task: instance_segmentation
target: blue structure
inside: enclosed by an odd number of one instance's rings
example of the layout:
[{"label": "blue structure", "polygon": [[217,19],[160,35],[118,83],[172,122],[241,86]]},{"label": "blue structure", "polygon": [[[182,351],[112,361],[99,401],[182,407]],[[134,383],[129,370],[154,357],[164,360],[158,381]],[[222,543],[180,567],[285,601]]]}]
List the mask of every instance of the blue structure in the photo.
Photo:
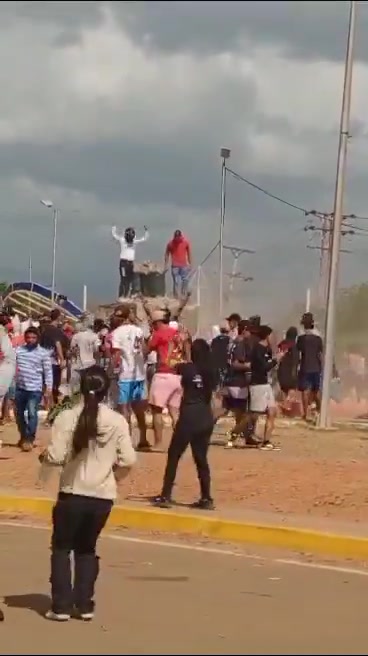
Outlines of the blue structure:
[{"label": "blue structure", "polygon": [[50,288],[34,282],[16,282],[9,286],[3,298],[5,306],[9,302],[22,317],[29,316],[31,312],[35,312],[39,314],[44,314],[50,311],[54,307],[60,309],[66,317],[75,321],[83,314],[82,310],[65,296],[56,292],[54,306],[52,303]]}]

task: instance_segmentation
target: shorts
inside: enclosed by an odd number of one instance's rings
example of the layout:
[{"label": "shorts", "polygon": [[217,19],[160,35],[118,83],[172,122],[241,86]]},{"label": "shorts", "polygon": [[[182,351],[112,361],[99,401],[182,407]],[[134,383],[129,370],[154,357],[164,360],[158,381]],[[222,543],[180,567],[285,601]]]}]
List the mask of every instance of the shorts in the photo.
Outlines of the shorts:
[{"label": "shorts", "polygon": [[302,392],[307,391],[317,392],[320,390],[321,382],[321,375],[318,371],[313,373],[299,373],[298,380],[298,390]]},{"label": "shorts", "polygon": [[254,385],[250,386],[250,411],[256,413],[262,414],[266,414],[269,409],[276,407],[276,403],[273,391],[271,384],[265,384],[261,385]]},{"label": "shorts", "polygon": [[181,378],[179,375],[170,373],[155,373],[152,380],[149,396],[149,404],[162,409],[168,407],[179,409],[182,396]]},{"label": "shorts", "polygon": [[132,381],[120,380],[118,383],[118,405],[126,405],[131,403],[143,401],[146,398],[145,381]]},{"label": "shorts", "polygon": [[223,389],[223,407],[227,410],[236,410],[247,411],[249,406],[249,392],[248,388],[242,388],[236,387],[228,386]]}]

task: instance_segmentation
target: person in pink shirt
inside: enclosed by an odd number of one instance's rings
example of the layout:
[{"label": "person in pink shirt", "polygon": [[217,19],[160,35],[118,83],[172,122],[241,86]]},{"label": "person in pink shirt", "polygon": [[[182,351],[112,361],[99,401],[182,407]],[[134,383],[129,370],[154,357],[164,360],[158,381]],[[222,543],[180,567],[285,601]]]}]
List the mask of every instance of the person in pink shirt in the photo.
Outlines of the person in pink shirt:
[{"label": "person in pink shirt", "polygon": [[188,285],[191,269],[191,246],[189,240],[182,234],[181,230],[176,230],[172,240],[167,244],[165,254],[165,271],[168,267],[170,258],[171,258],[171,269],[173,281],[173,294],[174,298],[184,297],[187,293],[188,289]]}]

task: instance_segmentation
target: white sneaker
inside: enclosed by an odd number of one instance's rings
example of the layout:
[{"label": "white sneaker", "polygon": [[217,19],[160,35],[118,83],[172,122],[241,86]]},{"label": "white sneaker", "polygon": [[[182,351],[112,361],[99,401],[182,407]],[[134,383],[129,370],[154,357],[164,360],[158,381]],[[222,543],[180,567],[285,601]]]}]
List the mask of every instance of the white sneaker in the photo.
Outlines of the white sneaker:
[{"label": "white sneaker", "polygon": [[52,610],[48,610],[45,615],[45,618],[52,621],[65,622],[69,620],[70,620],[70,614],[56,613],[55,614]]},{"label": "white sneaker", "polygon": [[76,617],[79,619],[83,621],[90,621],[94,619],[94,614],[93,612],[85,613],[79,613],[77,610]]}]

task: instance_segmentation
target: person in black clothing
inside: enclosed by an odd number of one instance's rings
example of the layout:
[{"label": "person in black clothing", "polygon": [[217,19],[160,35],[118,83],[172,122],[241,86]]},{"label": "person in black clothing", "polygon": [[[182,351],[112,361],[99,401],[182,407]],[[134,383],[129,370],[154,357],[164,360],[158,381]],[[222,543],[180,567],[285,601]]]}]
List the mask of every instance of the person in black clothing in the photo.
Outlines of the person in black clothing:
[{"label": "person in black clothing", "polygon": [[280,363],[277,372],[277,378],[283,397],[283,404],[281,407],[285,412],[289,412],[288,403],[292,402],[293,398],[297,389],[297,382],[299,359],[299,353],[296,344],[298,333],[297,328],[293,326],[286,330],[285,339],[280,342],[278,346],[279,351],[285,352],[285,356]]},{"label": "person in black clothing", "polygon": [[302,393],[303,419],[307,419],[308,408],[314,402],[318,413],[320,409],[320,392],[323,356],[323,342],[320,336],[316,332],[314,326],[314,319],[312,313],[305,313],[302,318],[302,324],[305,332],[298,337],[296,344],[300,360],[298,376],[298,390]]},{"label": "person in black clothing", "polygon": [[228,353],[230,342],[230,337],[229,335],[230,327],[227,320],[220,325],[220,332],[211,342],[211,347],[212,361],[216,376],[217,386],[220,390],[223,386],[228,366]]},{"label": "person in black clothing", "polygon": [[200,484],[200,499],[192,507],[209,510],[214,508],[210,487],[211,482],[209,466],[207,456],[214,424],[211,402],[216,383],[216,377],[212,366],[210,348],[206,341],[202,339],[196,339],[191,346],[191,361],[177,365],[177,371],[181,376],[183,395],[179,415],[168,450],[167,461],[161,494],[152,501],[159,507],[167,508],[171,506],[171,497],[179,462],[186,449],[190,445]]},{"label": "person in black clothing", "polygon": [[234,413],[236,424],[229,436],[226,448],[232,448],[236,439],[241,436],[245,439],[247,445],[252,446],[259,444],[252,436],[254,425],[249,423],[249,393],[251,352],[253,345],[253,340],[249,331],[249,325],[247,320],[241,320],[238,325],[238,338],[230,344],[228,355],[228,368],[225,379],[226,391],[227,395],[223,398],[226,404],[226,408]]},{"label": "person in black clothing", "polygon": [[69,348],[69,341],[60,326],[61,311],[56,308],[50,311],[50,323],[44,323],[41,328],[40,345],[50,352],[53,374],[53,400],[55,404],[58,402],[59,394],[59,389],[61,382],[61,374],[62,370],[66,365],[66,359]]},{"label": "person in black clothing", "polygon": [[269,375],[272,370],[284,356],[285,352],[280,351],[274,358],[270,346],[270,338],[273,330],[268,326],[262,324],[258,330],[258,343],[254,344],[251,354],[250,409],[251,413],[256,416],[266,414],[266,421],[263,442],[260,448],[264,450],[270,450],[275,448],[271,441],[276,416],[277,408],[271,384],[269,382]]},{"label": "person in black clothing", "polygon": [[69,346],[69,341],[59,324],[60,323],[61,311],[56,308],[50,311],[50,323],[43,326],[41,330],[40,346],[49,351],[51,357],[53,374],[53,388],[52,392],[53,398],[53,402],[57,405],[59,397],[59,390],[61,382],[61,374],[62,370],[66,365],[66,359]]}]

